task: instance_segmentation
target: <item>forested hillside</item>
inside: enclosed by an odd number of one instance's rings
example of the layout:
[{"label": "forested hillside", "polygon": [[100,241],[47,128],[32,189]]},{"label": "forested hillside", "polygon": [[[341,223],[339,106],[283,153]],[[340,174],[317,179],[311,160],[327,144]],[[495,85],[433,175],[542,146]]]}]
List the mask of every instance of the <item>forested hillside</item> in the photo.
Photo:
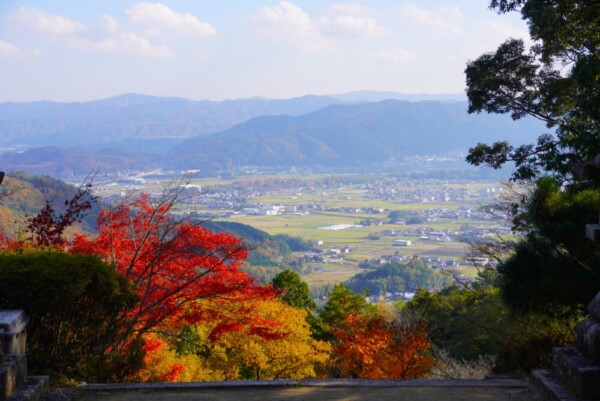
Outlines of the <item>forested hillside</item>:
[{"label": "forested hillside", "polygon": [[450,284],[452,280],[450,275],[435,270],[426,266],[424,262],[415,259],[405,263],[401,263],[395,262],[389,263],[375,270],[358,274],[345,284],[356,293],[360,293],[366,291],[371,295],[378,295],[387,292],[395,293],[408,291],[413,292],[420,288],[432,289],[437,288],[442,288]]},{"label": "forested hillside", "polygon": [[5,171],[25,171],[29,174],[40,174],[63,178],[68,178],[74,175],[89,174],[98,171],[105,173],[112,173],[120,171],[152,169],[160,166],[160,158],[146,153],[115,149],[104,149],[97,151],[49,146],[43,146],[29,149],[23,152],[7,152],[0,155],[0,164]]},{"label": "forested hillside", "polygon": [[215,233],[226,232],[238,238],[242,238],[249,250],[246,269],[251,274],[261,281],[266,282],[273,278],[277,273],[291,265],[295,267],[298,263],[292,255],[292,251],[307,251],[312,249],[310,242],[297,237],[293,237],[286,235],[271,235],[266,232],[244,224],[234,222],[214,221],[202,222],[202,227]]},{"label": "forested hillside", "polygon": [[[28,216],[35,216],[43,206],[46,199],[51,200],[59,214],[64,208],[64,200],[71,199],[78,189],[61,181],[47,176],[32,176],[21,173],[11,173],[6,175],[0,187],[0,231],[11,237],[15,237],[24,232],[27,225],[26,220]],[[76,225],[75,229],[90,232],[94,231],[99,210],[99,205],[92,201],[92,209],[88,211],[81,225]]]}]

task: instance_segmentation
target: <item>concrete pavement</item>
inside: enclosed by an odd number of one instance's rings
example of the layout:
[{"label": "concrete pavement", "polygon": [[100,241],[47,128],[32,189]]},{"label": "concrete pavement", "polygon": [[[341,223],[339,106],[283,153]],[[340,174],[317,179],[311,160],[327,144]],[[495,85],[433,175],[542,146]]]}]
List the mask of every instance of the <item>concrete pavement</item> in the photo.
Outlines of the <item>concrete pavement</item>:
[{"label": "concrete pavement", "polygon": [[204,383],[157,383],[81,386],[76,389],[74,399],[78,401],[205,401],[326,401],[471,401],[528,401],[534,399],[525,381],[513,379],[490,379],[486,380],[305,380],[298,384],[292,381],[232,382]]}]

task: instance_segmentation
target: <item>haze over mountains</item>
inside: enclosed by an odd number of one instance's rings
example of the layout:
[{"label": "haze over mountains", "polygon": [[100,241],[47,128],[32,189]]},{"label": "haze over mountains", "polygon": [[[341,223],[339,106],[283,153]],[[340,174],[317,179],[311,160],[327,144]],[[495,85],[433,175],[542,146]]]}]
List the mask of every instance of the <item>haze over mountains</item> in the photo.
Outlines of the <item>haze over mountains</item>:
[{"label": "haze over mountains", "polygon": [[96,101],[67,103],[51,102],[46,101],[27,103],[0,103],[0,146],[30,145],[79,146],[98,147],[112,145],[119,147],[119,142],[132,139],[140,140],[177,139],[198,135],[204,135],[217,132],[254,117],[262,115],[301,115],[341,101],[332,97],[312,96],[281,100],[254,98],[219,102],[207,101],[196,101],[180,98],[165,98],[134,94],[126,94],[115,97]]},{"label": "haze over mountains", "polygon": [[357,92],[338,96],[310,96],[281,100],[257,98],[217,102],[157,97],[129,94],[92,102],[76,103],[37,102],[0,104],[0,149],[24,147],[28,151],[0,154],[0,165],[3,169],[55,175],[76,174],[99,168],[103,171],[159,167],[174,169],[212,169],[249,165],[272,167],[318,165],[339,167],[401,159],[406,156],[445,154],[452,151],[465,150],[477,143],[503,139],[516,143],[524,143],[534,140],[545,128],[542,123],[531,119],[512,121],[509,116],[467,114],[467,102],[457,100],[462,95],[429,95],[433,100],[422,101],[422,96],[375,92]]}]

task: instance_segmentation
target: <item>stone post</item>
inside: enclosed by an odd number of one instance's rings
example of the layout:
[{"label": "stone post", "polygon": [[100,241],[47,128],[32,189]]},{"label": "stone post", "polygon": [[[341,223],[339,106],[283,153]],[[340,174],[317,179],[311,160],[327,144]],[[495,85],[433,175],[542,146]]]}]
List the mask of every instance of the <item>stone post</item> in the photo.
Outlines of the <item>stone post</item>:
[{"label": "stone post", "polygon": [[22,310],[0,310],[0,400],[4,400],[9,397],[13,396],[19,388],[25,385],[27,376],[26,349],[26,328],[28,320]]}]

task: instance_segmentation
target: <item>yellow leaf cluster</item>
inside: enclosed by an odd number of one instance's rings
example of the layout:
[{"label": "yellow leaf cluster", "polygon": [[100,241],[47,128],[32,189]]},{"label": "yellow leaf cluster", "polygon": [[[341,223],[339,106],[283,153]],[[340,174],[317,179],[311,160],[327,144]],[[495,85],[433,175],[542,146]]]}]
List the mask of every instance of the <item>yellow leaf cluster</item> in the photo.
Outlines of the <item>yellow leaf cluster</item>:
[{"label": "yellow leaf cluster", "polygon": [[[307,311],[292,307],[276,299],[270,300],[256,300],[252,308],[254,318],[269,324],[269,335],[256,331],[253,324],[244,324],[237,330],[228,331],[215,338],[211,338],[210,333],[220,322],[212,322],[206,325],[197,326],[197,331],[200,337],[203,347],[207,351],[200,354],[179,355],[167,346],[155,349],[148,353],[146,367],[137,379],[144,381],[154,380],[171,381],[207,381],[253,379],[257,380],[278,379],[297,379],[316,377],[320,368],[328,365],[332,349],[329,343],[313,339],[306,319]],[[217,303],[206,307],[219,307]],[[182,371],[177,371],[179,366],[183,366]]]}]

